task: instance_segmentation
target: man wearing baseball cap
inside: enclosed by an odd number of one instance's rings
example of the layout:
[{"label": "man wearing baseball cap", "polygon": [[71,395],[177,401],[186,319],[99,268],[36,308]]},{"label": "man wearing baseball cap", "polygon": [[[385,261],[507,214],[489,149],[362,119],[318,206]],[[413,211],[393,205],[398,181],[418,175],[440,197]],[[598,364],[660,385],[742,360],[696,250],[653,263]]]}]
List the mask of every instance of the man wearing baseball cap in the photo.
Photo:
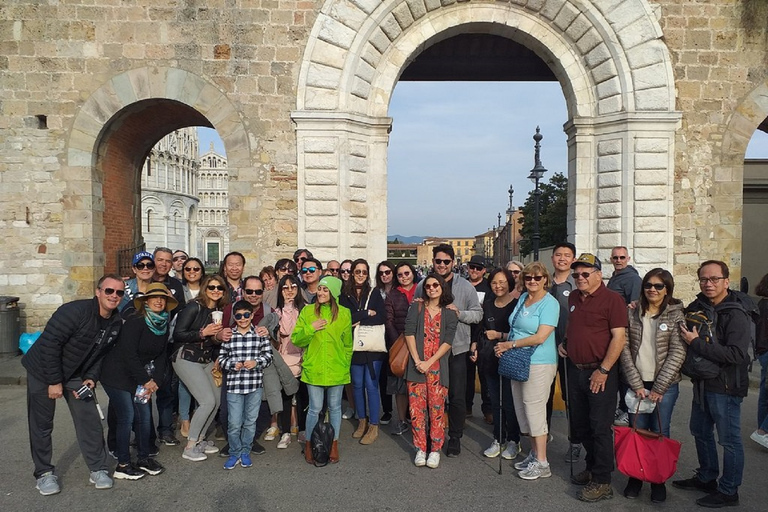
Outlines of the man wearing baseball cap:
[{"label": "man wearing baseball cap", "polygon": [[607,288],[603,282],[601,261],[593,254],[583,253],[571,265],[572,273],[578,292],[569,294],[569,320],[566,333],[566,341],[559,346],[560,356],[567,357],[568,395],[568,405],[572,443],[582,443],[586,450],[586,469],[570,478],[573,484],[586,486],[579,493],[579,500],[593,502],[612,498],[611,475],[614,468],[614,455],[612,430],[618,386],[618,359],[625,343],[625,330],[628,325],[628,316],[625,303],[621,295]]}]

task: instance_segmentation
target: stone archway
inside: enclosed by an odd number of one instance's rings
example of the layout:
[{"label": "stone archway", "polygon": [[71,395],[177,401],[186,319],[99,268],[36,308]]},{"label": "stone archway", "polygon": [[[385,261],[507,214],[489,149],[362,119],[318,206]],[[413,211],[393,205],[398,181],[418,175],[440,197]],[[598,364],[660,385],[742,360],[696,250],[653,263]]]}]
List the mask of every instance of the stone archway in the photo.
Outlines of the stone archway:
[{"label": "stone archway", "polygon": [[[136,218],[141,212],[138,191],[141,164],[151,148],[162,136],[176,129],[188,126],[208,126],[217,129],[227,150],[231,175],[237,176],[238,168],[251,168],[249,142],[242,118],[226,97],[217,87],[194,74],[180,69],[147,67],[129,71],[113,77],[88,98],[75,118],[67,146],[66,188],[64,195],[64,249],[73,255],[69,267],[68,292],[73,293],[90,293],[93,280],[104,271],[114,271],[116,265],[114,253],[120,244],[129,246],[136,238]],[[110,230],[104,229],[109,222]]]},{"label": "stone archway", "polygon": [[468,31],[506,36],[535,52],[551,69],[563,87],[570,119],[565,126],[569,148],[569,235],[580,251],[607,252],[613,245],[627,245],[640,267],[673,265],[673,226],[674,134],[681,116],[674,109],[674,80],[668,52],[653,10],[647,0],[607,1],[554,0],[497,2],[457,2],[449,0],[360,0],[352,3],[341,0],[327,0],[315,23],[303,58],[298,87],[297,109],[292,115],[297,131],[299,215],[299,245],[318,248],[321,255],[350,251],[349,257],[364,256],[375,262],[386,257],[386,149],[391,121],[386,115],[393,89],[404,69],[422,50],[442,40]]}]

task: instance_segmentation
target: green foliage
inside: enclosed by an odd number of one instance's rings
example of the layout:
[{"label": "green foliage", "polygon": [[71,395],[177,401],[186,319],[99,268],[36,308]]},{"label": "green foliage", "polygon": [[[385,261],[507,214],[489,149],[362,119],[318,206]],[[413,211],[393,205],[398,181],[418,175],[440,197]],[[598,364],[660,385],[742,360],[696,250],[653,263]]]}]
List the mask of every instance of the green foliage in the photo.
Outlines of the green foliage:
[{"label": "green foliage", "polygon": [[[567,240],[567,208],[568,204],[567,195],[568,190],[566,177],[561,173],[555,173],[550,179],[548,183],[540,183],[541,194],[540,199],[540,212],[539,223],[540,239],[539,248],[546,247]],[[525,257],[532,252],[532,240],[535,210],[535,197],[532,190],[521,208],[523,215],[520,232],[523,238],[520,244],[520,252]]]}]

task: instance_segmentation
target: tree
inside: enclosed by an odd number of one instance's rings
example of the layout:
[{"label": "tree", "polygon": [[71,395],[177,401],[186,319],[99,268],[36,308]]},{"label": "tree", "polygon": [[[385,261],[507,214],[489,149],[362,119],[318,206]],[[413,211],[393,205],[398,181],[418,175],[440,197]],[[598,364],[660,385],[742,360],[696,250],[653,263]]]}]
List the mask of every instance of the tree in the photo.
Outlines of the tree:
[{"label": "tree", "polygon": [[[556,173],[550,178],[549,183],[540,183],[540,215],[539,219],[540,247],[547,247],[563,241],[567,240],[567,207],[568,203],[567,196],[567,178],[561,173]],[[521,209],[523,216],[520,233],[523,238],[520,243],[520,251],[522,256],[526,256],[532,252],[532,241],[535,211],[535,198],[534,191],[531,191]]]}]

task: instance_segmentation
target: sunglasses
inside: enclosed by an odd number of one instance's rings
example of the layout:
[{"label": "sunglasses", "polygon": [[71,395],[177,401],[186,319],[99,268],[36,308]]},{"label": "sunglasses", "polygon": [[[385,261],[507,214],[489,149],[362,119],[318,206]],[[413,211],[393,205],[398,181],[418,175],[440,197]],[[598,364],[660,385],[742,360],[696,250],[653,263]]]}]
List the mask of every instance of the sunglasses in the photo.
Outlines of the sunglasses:
[{"label": "sunglasses", "polygon": [[616,256],[612,256],[611,259],[614,260],[624,260],[628,257],[624,255],[618,255]]},{"label": "sunglasses", "polygon": [[424,284],[424,289],[427,290],[434,289],[438,289],[440,286],[440,284],[436,282],[431,284],[427,283]]},{"label": "sunglasses", "polygon": [[180,260],[185,261],[189,258],[186,256],[175,256],[177,257],[173,257],[173,261],[178,261]]},{"label": "sunglasses", "polygon": [[572,278],[577,279],[580,277],[586,280],[587,279],[594,273],[597,271],[595,270],[591,272],[576,272],[572,273]]},{"label": "sunglasses", "polygon": [[359,269],[354,271],[354,274],[360,276],[367,276],[368,274],[369,273],[365,270]]},{"label": "sunglasses", "polygon": [[327,270],[332,273],[335,274],[339,273],[340,268],[328,268]]},{"label": "sunglasses", "polygon": [[138,270],[142,270],[146,269],[151,270],[155,269],[155,264],[152,262],[142,263],[140,262],[133,266]]},{"label": "sunglasses", "polygon": [[476,271],[484,270],[484,267],[479,265],[473,264],[471,264],[467,266],[470,269]]},{"label": "sunglasses", "polygon": [[213,290],[221,291],[223,291],[222,292],[226,290],[226,287],[219,285],[208,285],[207,288],[210,291],[215,291]]},{"label": "sunglasses", "polygon": [[301,271],[302,274],[311,273],[313,273],[318,270],[317,267],[314,266],[310,267],[302,268]]},{"label": "sunglasses", "polygon": [[533,281],[540,282],[544,277],[545,276],[539,275],[534,276],[532,275],[527,275],[525,276],[524,277],[524,281],[529,282]]},{"label": "sunglasses", "polygon": [[347,274],[351,273],[351,269],[341,269],[340,272],[342,274]]},{"label": "sunglasses", "polygon": [[643,288],[649,291],[652,287],[653,288],[658,291],[660,291],[665,288],[665,284],[661,283],[652,283],[648,282],[648,283],[643,284]]},{"label": "sunglasses", "polygon": [[277,268],[277,272],[281,272],[292,273],[293,271],[294,270],[288,267],[283,267],[278,269]]},{"label": "sunglasses", "polygon": [[294,259],[294,261],[297,265],[300,262],[306,261],[308,259],[305,257],[300,257],[296,259]]},{"label": "sunglasses", "polygon": [[520,274],[522,272],[519,270],[511,270],[510,272],[514,275],[516,276]]},{"label": "sunglasses", "polygon": [[111,288],[105,288],[101,290],[107,295],[110,295],[115,294],[119,297],[123,297],[125,295],[125,291],[123,290],[118,290]]},{"label": "sunglasses", "polygon": [[265,292],[264,291],[263,289],[249,289],[245,288],[244,291],[246,295],[253,295],[253,294],[257,295],[261,295]]},{"label": "sunglasses", "polygon": [[298,288],[296,287],[298,286],[294,283],[290,283],[292,284],[287,284],[283,285],[282,289],[285,290],[290,290]]},{"label": "sunglasses", "polygon": [[433,260],[435,264],[450,265],[452,261],[452,259],[438,259],[436,258]]},{"label": "sunglasses", "polygon": [[182,270],[189,272],[198,272],[202,269],[199,267],[187,267]]},{"label": "sunglasses", "polygon": [[411,276],[411,272],[410,271],[406,272],[398,273],[397,276],[399,278]]},{"label": "sunglasses", "polygon": [[381,270],[377,273],[380,275],[388,275],[392,274],[392,271],[389,269],[384,269],[386,270]]},{"label": "sunglasses", "polygon": [[251,313],[249,312],[246,312],[242,313],[238,313],[234,314],[234,318],[237,320],[245,319],[249,319],[251,317]]}]

